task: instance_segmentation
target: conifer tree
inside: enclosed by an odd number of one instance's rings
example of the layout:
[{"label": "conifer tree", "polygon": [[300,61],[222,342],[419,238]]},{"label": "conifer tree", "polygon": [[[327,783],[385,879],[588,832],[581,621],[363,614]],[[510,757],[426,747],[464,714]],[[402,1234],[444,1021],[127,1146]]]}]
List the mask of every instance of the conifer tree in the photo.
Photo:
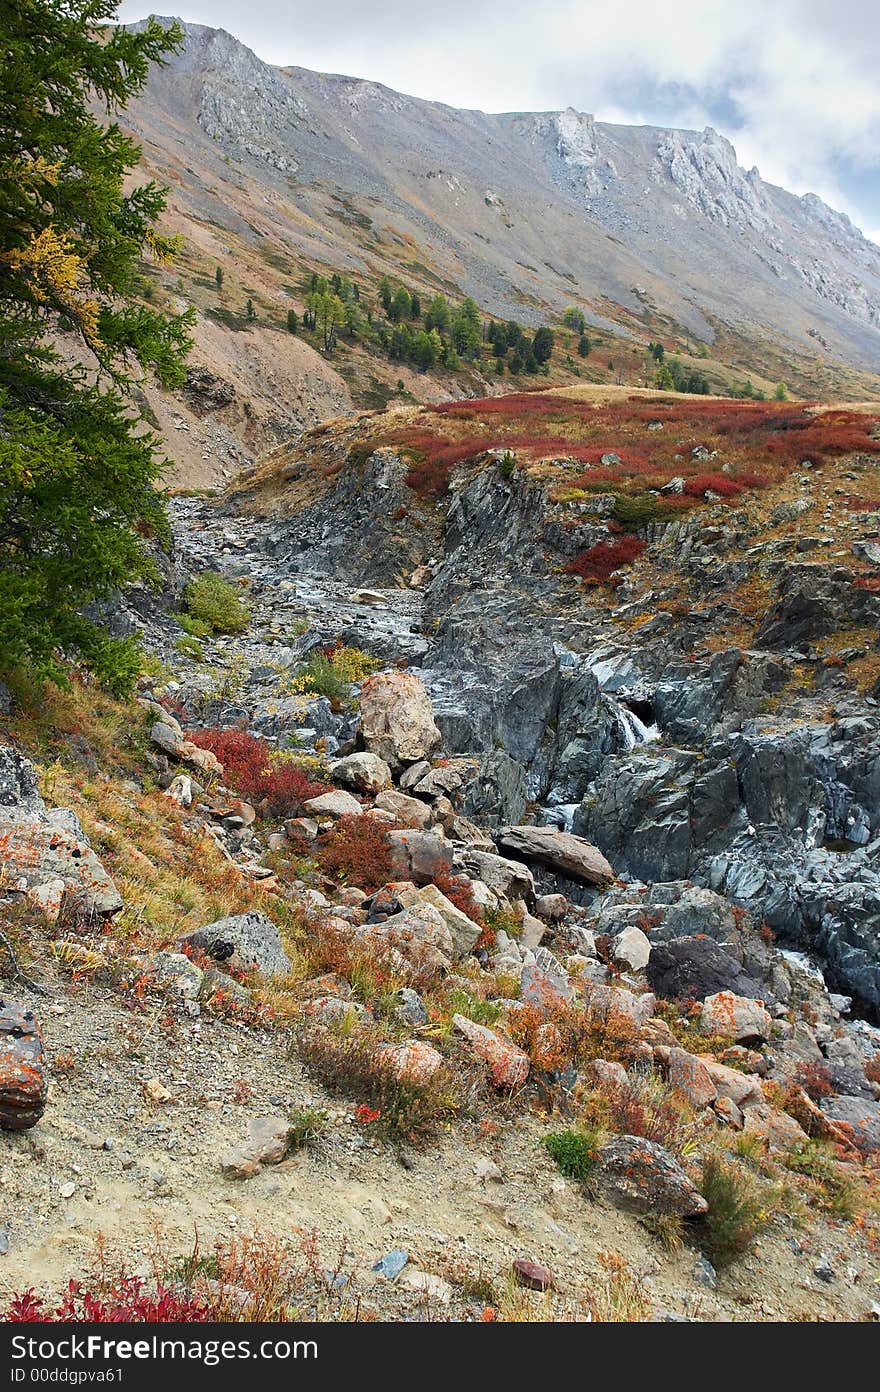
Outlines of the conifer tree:
[{"label": "conifer tree", "polygon": [[183,40],[179,28],[151,19],[133,31],[111,26],[116,0],[4,0],[0,28],[0,635],[0,655],[5,663],[27,665],[39,675],[63,682],[66,658],[85,662],[118,694],[130,688],[140,666],[132,642],[112,639],[85,609],[117,589],[154,575],[143,537],[165,534],[167,526],[157,485],[164,466],[158,442],[133,403],[132,388],[148,373],[168,388],[183,385],[191,314],[167,314],[146,306],[137,296],[142,259],[169,260],[176,247],[155,226],[164,206],[164,192],[150,181],[128,186],[128,176],[139,162],[140,150],[113,119],[129,97],[142,89],[151,63],[159,62]]}]

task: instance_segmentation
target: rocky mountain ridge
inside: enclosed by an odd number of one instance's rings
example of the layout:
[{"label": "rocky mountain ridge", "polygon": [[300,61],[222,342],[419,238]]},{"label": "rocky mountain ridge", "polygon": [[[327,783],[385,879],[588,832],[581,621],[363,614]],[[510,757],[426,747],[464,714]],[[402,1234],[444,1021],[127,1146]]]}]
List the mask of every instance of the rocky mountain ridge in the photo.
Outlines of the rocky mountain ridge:
[{"label": "rocky mountain ridge", "polygon": [[[339,270],[369,265],[370,224],[391,217],[404,235],[415,234],[439,272],[505,318],[538,301],[557,310],[578,294],[598,323],[604,298],[638,315],[645,301],[710,343],[723,324],[812,350],[817,332],[853,362],[876,369],[880,320],[880,254],[848,220],[811,195],[796,198],[738,167],[733,146],[715,131],[693,132],[609,125],[579,112],[485,115],[409,98],[366,80],[269,67],[226,32],[187,24],[185,51],[151,79],[145,97],[127,116],[136,130],[161,147],[160,121],[169,129],[195,126],[203,135],[191,148],[191,159],[201,159],[205,138],[256,175],[263,167],[269,204],[276,180],[315,217],[325,193],[350,201],[368,236],[352,239],[337,225]],[[289,228],[290,246],[296,246],[297,229]]]}]

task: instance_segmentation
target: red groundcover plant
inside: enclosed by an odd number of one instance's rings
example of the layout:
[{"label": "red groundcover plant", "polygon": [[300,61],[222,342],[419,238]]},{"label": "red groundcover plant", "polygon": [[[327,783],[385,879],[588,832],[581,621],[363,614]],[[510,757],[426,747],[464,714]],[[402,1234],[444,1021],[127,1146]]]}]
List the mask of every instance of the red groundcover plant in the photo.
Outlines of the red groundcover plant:
[{"label": "red groundcover plant", "polygon": [[646,543],[631,535],[627,535],[614,542],[599,542],[577,557],[566,567],[567,571],[588,580],[599,581],[606,581],[613,572],[633,562],[645,549]]},{"label": "red groundcover plant", "polygon": [[273,750],[266,742],[247,732],[236,730],[205,730],[186,732],[195,744],[214,753],[223,766],[225,782],[243,798],[256,805],[266,801],[271,815],[281,817],[297,814],[305,800],[327,791],[327,785],[311,781],[301,767],[290,761],[271,758]]},{"label": "red groundcover plant", "polygon": [[44,1301],[31,1288],[14,1296],[2,1318],[5,1322],[18,1323],[129,1323],[187,1323],[206,1322],[212,1319],[211,1311],[204,1302],[159,1286],[154,1293],[148,1292],[139,1278],[124,1276],[107,1295],[100,1297],[93,1295],[72,1279],[60,1304],[53,1309],[47,1308]]}]

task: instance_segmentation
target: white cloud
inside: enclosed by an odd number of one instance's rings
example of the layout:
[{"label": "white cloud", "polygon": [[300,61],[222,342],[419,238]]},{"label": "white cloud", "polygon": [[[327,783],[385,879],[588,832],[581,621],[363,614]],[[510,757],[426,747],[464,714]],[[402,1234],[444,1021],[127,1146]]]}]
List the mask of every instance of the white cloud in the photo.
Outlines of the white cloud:
[{"label": "white cloud", "polygon": [[[872,0],[771,0],[677,0],[670,6],[639,0],[620,6],[601,0],[447,0],[444,4],[386,0],[381,8],[353,0],[325,0],[321,6],[286,0],[253,0],[245,9],[231,0],[186,0],[184,18],[226,27],[269,61],[369,77],[406,92],[455,105],[493,110],[554,109],[571,105],[608,119],[701,127],[711,123],[731,138],[744,165],[757,164],[765,177],[798,193],[814,191],[864,225],[880,223],[880,10]],[[121,17],[138,18],[145,6],[124,0]]]}]

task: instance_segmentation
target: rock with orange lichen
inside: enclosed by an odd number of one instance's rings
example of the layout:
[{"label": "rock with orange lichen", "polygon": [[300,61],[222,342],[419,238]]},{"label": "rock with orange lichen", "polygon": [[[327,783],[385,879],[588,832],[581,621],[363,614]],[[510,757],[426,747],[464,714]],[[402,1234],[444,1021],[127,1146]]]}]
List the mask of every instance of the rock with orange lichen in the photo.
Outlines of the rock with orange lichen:
[{"label": "rock with orange lichen", "polygon": [[667,1150],[658,1144],[637,1136],[619,1135],[603,1147],[599,1154],[598,1173],[604,1188],[620,1206],[639,1213],[660,1213],[683,1217],[696,1217],[708,1211],[707,1202],[695,1187],[682,1167]]},{"label": "rock with orange lichen", "polygon": [[737,995],[730,991],[722,991],[705,998],[701,1012],[700,1023],[701,1028],[705,1034],[731,1037],[737,1041],[769,1039],[772,1028],[772,1018],[760,1001]]},{"label": "rock with orange lichen", "polygon": [[513,1088],[525,1082],[529,1074],[530,1062],[528,1055],[510,1041],[488,1027],[477,1023],[460,1014],[454,1014],[452,1024],[469,1042],[474,1053],[488,1064],[493,1082],[497,1088]]}]

